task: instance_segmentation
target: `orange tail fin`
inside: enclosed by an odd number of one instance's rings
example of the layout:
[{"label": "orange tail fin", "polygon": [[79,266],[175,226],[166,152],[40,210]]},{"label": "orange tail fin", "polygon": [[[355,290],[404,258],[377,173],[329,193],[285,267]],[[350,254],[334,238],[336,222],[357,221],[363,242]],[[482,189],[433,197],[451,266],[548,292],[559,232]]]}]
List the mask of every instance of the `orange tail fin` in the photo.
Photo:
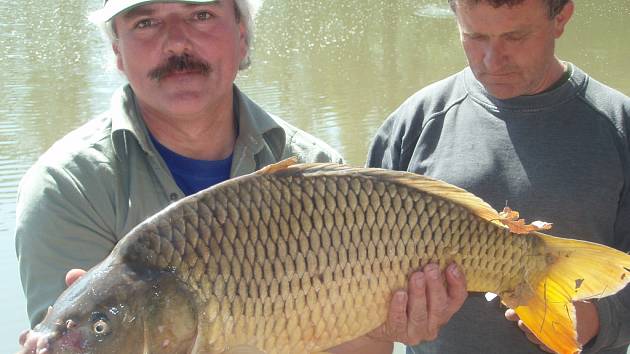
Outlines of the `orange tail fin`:
[{"label": "orange tail fin", "polygon": [[533,294],[524,299],[515,299],[506,303],[514,309],[521,319],[540,341],[553,350],[562,354],[572,354],[581,351],[576,334],[574,301],[609,296],[622,289],[630,280],[630,255],[609,247],[588,242],[554,237],[539,233],[535,233],[546,243],[548,259],[552,260],[546,275],[530,284]]}]

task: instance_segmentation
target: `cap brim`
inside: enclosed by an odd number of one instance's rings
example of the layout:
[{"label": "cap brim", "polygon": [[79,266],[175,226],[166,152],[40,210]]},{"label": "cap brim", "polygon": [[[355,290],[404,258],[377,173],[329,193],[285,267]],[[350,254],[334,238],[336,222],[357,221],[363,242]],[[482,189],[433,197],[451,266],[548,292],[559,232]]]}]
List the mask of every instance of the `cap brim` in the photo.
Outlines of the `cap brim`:
[{"label": "cap brim", "polygon": [[103,23],[110,20],[117,15],[121,13],[129,10],[135,7],[150,3],[167,2],[199,3],[212,3],[219,0],[109,0],[102,9],[97,10],[89,16],[89,20],[94,23]]}]

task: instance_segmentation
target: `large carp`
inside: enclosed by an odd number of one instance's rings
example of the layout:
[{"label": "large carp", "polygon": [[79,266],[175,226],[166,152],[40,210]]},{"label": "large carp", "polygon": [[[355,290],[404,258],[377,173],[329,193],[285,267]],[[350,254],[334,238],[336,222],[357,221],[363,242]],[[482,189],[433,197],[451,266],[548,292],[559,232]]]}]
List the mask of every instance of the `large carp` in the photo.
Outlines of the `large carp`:
[{"label": "large carp", "polygon": [[500,214],[474,195],[449,184],[411,173],[351,167],[333,164],[300,164],[284,161],[243,177],[233,179],[175,203],[136,227],[118,243],[110,255],[65,291],[33,332],[39,332],[38,348],[48,353],[199,353],[262,352],[270,354],[318,352],[366,333],[384,322],[393,290],[405,287],[410,273],[433,261],[443,266],[455,261],[466,275],[468,291],[491,292],[499,295],[548,347],[565,354],[578,351],[572,301],[611,295],[630,282],[630,256],[606,246],[549,236],[517,221],[510,213]]}]

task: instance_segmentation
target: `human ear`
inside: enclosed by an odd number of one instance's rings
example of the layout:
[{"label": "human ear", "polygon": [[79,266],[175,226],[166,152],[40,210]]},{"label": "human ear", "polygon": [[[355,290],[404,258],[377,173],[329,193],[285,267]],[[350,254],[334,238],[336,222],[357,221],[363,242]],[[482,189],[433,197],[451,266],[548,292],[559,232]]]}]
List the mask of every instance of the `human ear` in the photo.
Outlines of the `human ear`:
[{"label": "human ear", "polygon": [[122,59],[122,56],[120,52],[119,45],[118,41],[116,41],[112,43],[112,49],[116,57],[116,64],[117,68],[121,71],[124,72],[124,67]]},{"label": "human ear", "polygon": [[575,6],[573,0],[569,0],[564,6],[560,12],[555,16],[554,21],[554,33],[556,38],[558,38],[563,34],[565,26],[569,21],[573,14]]}]

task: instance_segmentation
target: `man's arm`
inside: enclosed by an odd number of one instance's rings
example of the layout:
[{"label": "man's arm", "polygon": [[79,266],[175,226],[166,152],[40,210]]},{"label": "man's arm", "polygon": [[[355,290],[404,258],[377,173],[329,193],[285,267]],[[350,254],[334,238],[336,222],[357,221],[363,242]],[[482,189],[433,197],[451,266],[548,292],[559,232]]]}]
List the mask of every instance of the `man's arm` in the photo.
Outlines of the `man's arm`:
[{"label": "man's arm", "polygon": [[391,302],[386,322],[368,334],[328,350],[332,353],[339,354],[391,354],[393,347],[393,342],[401,342],[408,345],[414,345],[422,342],[436,339],[440,328],[460,309],[467,297],[466,284],[464,276],[454,264],[450,265],[442,276],[439,271],[438,266],[434,264],[429,264],[421,271],[416,272],[411,276],[407,292],[402,290],[395,293]]},{"label": "man's arm", "polygon": [[371,142],[368,150],[368,154],[366,162],[366,167],[371,167],[398,170],[400,169],[401,141],[398,139],[394,139],[392,135],[396,134],[396,128],[397,120],[391,115],[379,128]]},{"label": "man's arm", "polygon": [[56,169],[37,165],[29,171],[20,184],[16,213],[16,249],[22,283],[26,297],[30,322],[32,326],[40,321],[48,308],[65,288],[64,278],[69,269],[76,268],[88,269],[106,257],[115,244],[115,240],[111,230],[107,227],[106,216],[100,215],[94,203],[106,204],[108,196],[103,191],[103,187],[91,188],[89,199],[85,191],[85,185],[65,169]]},{"label": "man's arm", "polygon": [[[628,346],[630,343],[630,285],[626,287],[614,295],[593,301],[597,311],[599,326],[597,334],[585,347],[583,353],[596,353],[607,349]],[[630,252],[630,186],[626,185],[624,193],[617,212],[617,216],[614,228],[615,231],[613,247],[626,252]],[[578,330],[582,324],[578,322]],[[630,176],[625,178],[630,181]]]}]

